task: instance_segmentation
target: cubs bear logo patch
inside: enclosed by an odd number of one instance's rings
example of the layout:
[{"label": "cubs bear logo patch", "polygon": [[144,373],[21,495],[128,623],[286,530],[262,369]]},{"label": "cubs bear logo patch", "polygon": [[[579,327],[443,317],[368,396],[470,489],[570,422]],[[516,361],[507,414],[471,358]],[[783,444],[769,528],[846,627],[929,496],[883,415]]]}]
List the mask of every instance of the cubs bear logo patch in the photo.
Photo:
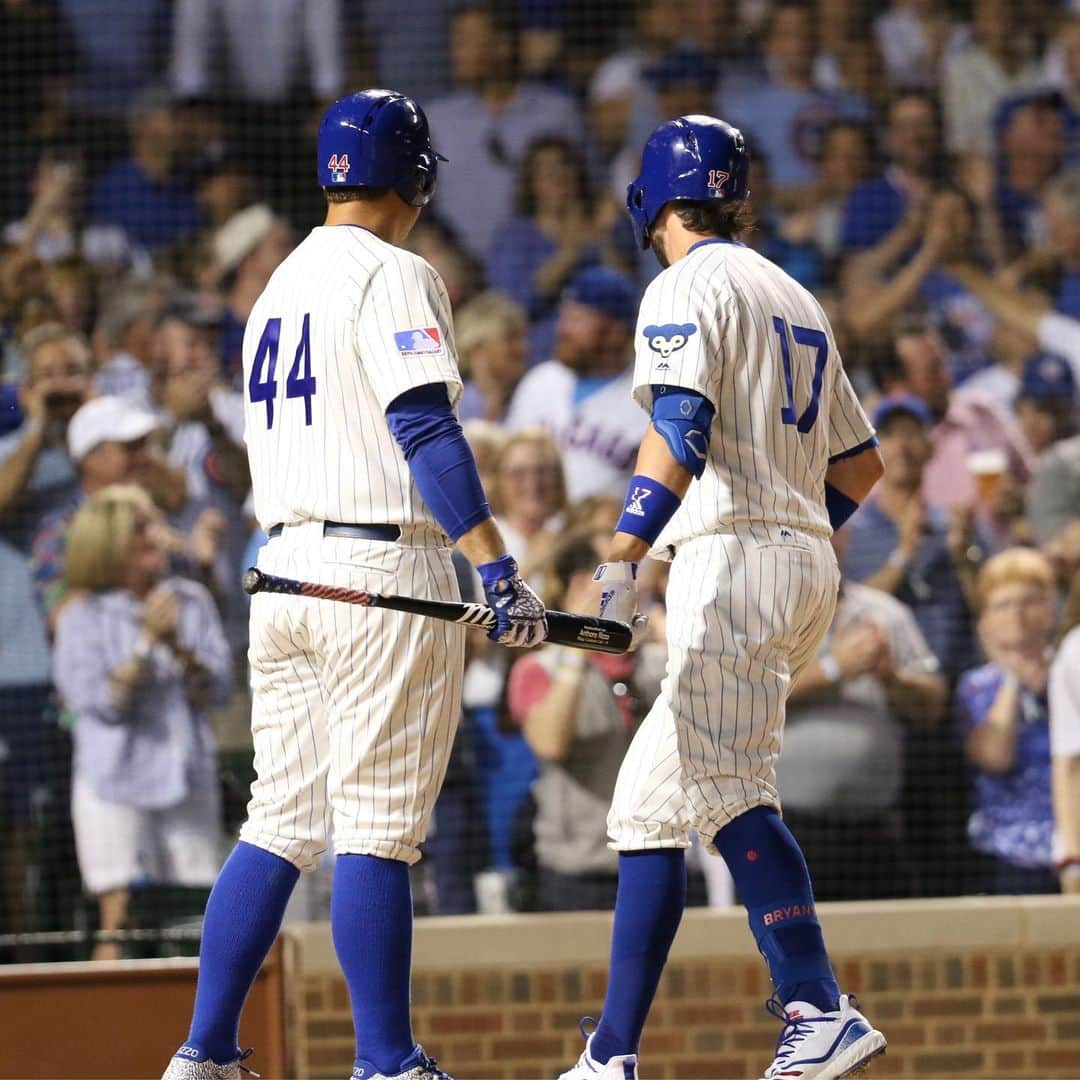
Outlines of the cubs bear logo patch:
[{"label": "cubs bear logo patch", "polygon": [[650,348],[655,352],[659,353],[662,358],[666,359],[674,352],[684,347],[691,336],[698,331],[696,325],[691,323],[679,324],[670,323],[661,325],[649,325],[644,328],[643,333],[647,339]]}]

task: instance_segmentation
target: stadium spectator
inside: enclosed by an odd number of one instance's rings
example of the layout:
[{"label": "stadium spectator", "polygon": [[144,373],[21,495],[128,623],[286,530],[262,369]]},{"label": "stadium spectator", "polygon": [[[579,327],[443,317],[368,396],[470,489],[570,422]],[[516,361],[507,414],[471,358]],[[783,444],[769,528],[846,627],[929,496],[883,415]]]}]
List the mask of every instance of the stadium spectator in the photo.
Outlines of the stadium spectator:
[{"label": "stadium spectator", "polygon": [[1072,524],[1080,520],[1080,434],[1058,442],[1042,455],[1027,493],[1027,514],[1036,542],[1045,549],[1063,536]]},{"label": "stadium spectator", "polygon": [[632,336],[635,322],[635,289],[624,276],[601,266],[582,271],[565,289],[559,309],[553,359],[534,367],[520,383],[512,399],[506,425],[513,430],[537,425],[551,433],[563,457],[570,499],[575,500],[591,494],[605,493],[620,497],[625,491],[640,438],[648,424],[648,416],[633,400]]},{"label": "stadium spectator", "polygon": [[[883,390],[914,395],[926,405],[934,423],[930,433],[932,452],[924,473],[921,490],[928,503],[945,512],[960,510],[975,513],[987,541],[1000,548],[1009,538],[1012,521],[1020,511],[1013,494],[1031,479],[1032,454],[1007,412],[978,391],[953,391],[940,336],[918,321],[902,321],[897,328],[892,349],[894,370],[883,372]],[[977,473],[982,470],[973,455],[990,451],[997,456],[996,481],[981,481]]]},{"label": "stadium spectator", "polygon": [[78,409],[67,428],[67,448],[80,482],[42,518],[32,538],[31,563],[35,595],[51,631],[61,604],[67,595],[67,584],[63,576],[68,530],[75,513],[88,497],[107,486],[118,484],[139,484],[145,487],[152,482],[154,470],[163,468],[160,462],[155,463],[149,443],[151,434],[158,428],[158,421],[152,413],[121,397],[105,396],[92,399]]},{"label": "stadium spectator", "polygon": [[[900,809],[903,786],[904,736],[907,725],[933,728],[943,715],[947,691],[938,660],[930,650],[908,607],[886,593],[842,578],[836,616],[816,658],[795,678],[789,694],[784,733],[784,754],[776,770],[786,820],[799,839],[813,877],[816,897],[823,900],[870,899],[911,895],[915,883],[906,853]],[[849,538],[846,529],[833,534],[833,544],[842,563]],[[842,864],[834,857],[838,845],[847,853]]]},{"label": "stadium spectator", "polygon": [[17,391],[24,419],[23,424],[0,439],[0,531],[7,542],[26,553],[44,515],[71,496],[77,487],[76,473],[66,445],[69,424],[90,393],[89,352],[83,340],[57,324],[42,326],[23,341],[27,365],[26,376]]},{"label": "stadium spectator", "polygon": [[260,203],[246,208],[234,215],[213,236],[213,250],[220,287],[225,297],[225,308],[221,336],[221,358],[222,372],[227,381],[239,381],[242,364],[242,347],[244,330],[251,309],[277,267],[293,248],[293,237],[288,223],[275,215],[268,205]]},{"label": "stadium spectator", "polygon": [[751,145],[750,172],[750,186],[753,196],[755,227],[748,234],[745,242],[780,267],[811,291],[820,290],[825,283],[825,262],[809,231],[812,221],[813,210],[797,211],[785,215],[774,203],[768,163],[763,156],[755,154]]},{"label": "stadium spectator", "polygon": [[880,175],[857,186],[850,194],[845,206],[842,230],[843,246],[849,252],[872,248],[888,238],[893,262],[909,250],[920,233],[923,215],[940,174],[941,150],[940,119],[935,100],[921,93],[903,93],[893,98],[888,109],[883,148],[889,162]]},{"label": "stadium spectator", "polygon": [[153,349],[154,322],[164,298],[162,286],[153,283],[129,281],[115,289],[103,309],[95,333],[96,350],[99,354],[99,364],[93,378],[95,390],[104,395],[120,395],[146,408],[150,402],[150,387],[155,375]]},{"label": "stadium spectator", "polygon": [[422,9],[409,18],[402,18],[401,0],[365,0],[360,6],[373,69],[377,74],[375,81],[379,86],[399,88],[424,105],[449,91],[451,80],[451,63],[446,44],[449,39],[452,14],[458,5],[458,0],[426,0]]},{"label": "stadium spectator", "polygon": [[76,46],[71,98],[72,108],[78,115],[78,125],[87,125],[89,138],[111,154],[122,142],[123,119],[136,99],[159,79],[168,42],[168,0],[110,0],[109,18],[103,18],[100,5],[84,0],[57,0],[56,4],[74,36]]},{"label": "stadium spectator", "polygon": [[949,11],[930,0],[893,0],[888,9],[874,20],[874,29],[878,45],[885,62],[885,78],[891,85],[901,88],[933,88],[937,86],[942,61],[963,42],[963,30],[954,24]]},{"label": "stadium spectator", "polygon": [[509,552],[514,556],[526,577],[536,574],[548,561],[558,536],[556,529],[561,515],[567,507],[566,479],[563,460],[552,437],[541,429],[534,427],[515,431],[505,439],[498,454],[495,472],[495,500],[500,509],[499,521]]},{"label": "stadium spectator", "polygon": [[715,112],[741,129],[759,145],[768,161],[779,202],[785,206],[802,202],[813,188],[820,164],[821,136],[825,127],[838,117],[868,121],[870,112],[864,101],[843,93],[818,90],[813,84],[813,69],[816,47],[816,28],[812,6],[799,0],[780,0],[771,11],[764,38],[764,55],[767,77],[756,82],[739,78],[722,82]]},{"label": "stadium spectator", "polygon": [[1053,827],[1050,740],[1047,689],[1054,624],[1054,572],[1045,557],[1030,549],[1016,548],[1001,553],[986,563],[979,573],[979,635],[989,662],[965,674],[957,688],[958,723],[975,776],[975,800],[968,830],[973,846],[989,858],[986,888],[991,893],[1057,893],[1058,881],[1051,867]]},{"label": "stadium spectator", "polygon": [[343,15],[341,0],[321,0],[317,3],[288,0],[176,0],[173,27],[172,82],[176,95],[186,98],[205,97],[263,103],[286,103],[294,94],[305,92],[318,99],[332,101],[345,91]]},{"label": "stadium spectator", "polygon": [[1017,389],[1015,403],[1018,425],[1027,442],[1036,456],[1043,454],[1056,443],[1076,433],[1077,406],[1076,385],[1071,367],[1062,358],[1047,354],[1038,354],[1028,359]]},{"label": "stadium spectator", "polygon": [[718,75],[716,63],[700,46],[683,44],[661,55],[643,71],[645,78],[655,94],[660,116],[665,118],[708,113],[716,87]]},{"label": "stadium spectator", "polygon": [[450,50],[455,90],[425,106],[435,147],[452,161],[441,173],[434,208],[454,230],[461,243],[477,258],[484,258],[490,250],[495,228],[512,213],[514,179],[528,146],[543,135],[560,135],[580,146],[583,136],[583,120],[573,99],[546,86],[520,81],[518,69],[518,29],[512,6],[481,0],[469,0],[456,8],[451,25]]},{"label": "stadium spectator", "polygon": [[490,287],[508,295],[525,309],[529,318],[529,359],[534,365],[552,357],[559,297],[566,283],[585,267],[619,261],[613,245],[618,213],[610,199],[593,200],[582,154],[567,138],[546,135],[530,144],[519,168],[514,215],[497,229],[487,261],[487,277]]},{"label": "stadium spectator", "polygon": [[[632,656],[607,656],[551,646],[516,661],[511,670],[507,692],[510,714],[540,762],[540,775],[533,786],[536,809],[534,830],[539,879],[539,906],[543,911],[612,910],[618,882],[616,856],[607,846],[607,814],[618,770],[633,735],[634,719],[629,691],[634,665]],[[578,540],[555,555],[554,570],[559,587],[552,606],[573,612],[592,612],[595,554],[590,541]]]},{"label": "stadium spectator", "polygon": [[1055,856],[1062,893],[1080,893],[1080,576],[1073,579],[1065,615],[1063,637],[1050,669],[1048,692],[1050,716],[1050,746],[1052,758],[1052,778],[1057,844]]},{"label": "stadium spectator", "polygon": [[200,223],[199,209],[191,192],[178,179],[179,127],[172,99],[159,91],[149,91],[139,99],[130,111],[131,156],[111,168],[98,179],[90,201],[89,218],[91,224],[118,226],[124,230],[129,242],[153,252],[183,240],[195,232]]},{"label": "stadium spectator", "polygon": [[195,170],[195,196],[208,230],[215,232],[223,226],[236,214],[258,201],[258,185],[250,162],[245,161],[242,154],[234,147],[221,143],[210,144],[198,160]]},{"label": "stadium spectator", "polygon": [[885,398],[872,415],[886,465],[885,477],[849,523],[850,536],[843,569],[850,579],[889,593],[910,607],[925,638],[947,678],[953,679],[973,664],[975,654],[969,598],[973,600],[976,553],[968,517],[958,512],[950,518],[925,497],[923,477],[932,452],[930,411],[922,400],[911,395]]},{"label": "stadium spectator", "polygon": [[[1065,148],[1064,110],[1059,94],[1030,93],[1003,102],[994,116],[994,128],[998,141],[996,177],[991,190],[1001,236],[991,253],[999,263],[1002,255],[1012,258],[1041,243],[1047,235],[1048,225],[1043,195],[1046,185],[1062,166]],[[968,162],[993,174],[993,164]]]},{"label": "stadium spectator", "polygon": [[[102,931],[122,929],[132,886],[147,882],[209,887],[220,865],[221,808],[214,737],[206,709],[224,703],[231,690],[232,662],[214,605],[204,588],[189,580],[169,577],[160,519],[148,496],[138,488],[113,485],[92,496],[74,517],[65,571],[72,588],[85,593],[65,606],[57,622],[53,673],[64,704],[74,717],[72,813],[79,864],[85,890],[98,899]],[[121,954],[116,943],[101,942],[93,949],[93,959],[113,959]]]},{"label": "stadium spectator", "polygon": [[1075,381],[1080,381],[1080,320],[1053,311],[1050,301],[1045,294],[1033,289],[1014,289],[986,274],[969,262],[952,261],[948,265],[948,273],[959,281],[990,310],[997,319],[1018,333],[1026,335],[1046,352],[1059,355],[1068,361],[1072,369]]},{"label": "stadium spectator", "polygon": [[497,292],[489,291],[476,296],[455,313],[455,341],[465,381],[464,389],[459,405],[459,415],[463,422],[476,419],[497,423],[504,420],[511,395],[524,373],[528,350],[526,313],[520,305]]},{"label": "stadium spectator", "polygon": [[219,322],[217,312],[202,305],[192,296],[176,295],[159,316],[155,348],[161,380],[156,400],[165,433],[165,451],[169,462],[186,476],[186,497],[169,516],[169,524],[182,533],[193,535],[212,548],[201,556],[212,556],[213,575],[206,581],[219,602],[228,638],[237,656],[245,652],[248,606],[236,573],[252,531],[244,504],[250,489],[250,475],[243,440],[243,411],[241,395],[222,385],[214,345]]},{"label": "stadium spectator", "polygon": [[440,274],[455,312],[479,291],[484,275],[480,263],[462,247],[451,228],[434,216],[425,216],[420,219],[406,241],[407,248],[424,258]]},{"label": "stadium spectator", "polygon": [[[831,282],[838,268],[835,264],[841,252],[844,207],[851,192],[869,177],[874,158],[872,132],[867,125],[853,121],[837,120],[826,128],[822,137],[822,159],[817,197],[807,207],[794,210],[785,216],[780,225],[780,232],[792,242],[813,244],[824,259],[827,267],[826,276]],[[752,187],[755,209],[760,209],[757,187]]]},{"label": "stadium spectator", "polygon": [[3,242],[31,248],[46,264],[78,255],[104,270],[119,271],[134,269],[144,273],[150,268],[146,252],[132,246],[125,231],[117,225],[87,224],[83,222],[82,188],[85,173],[79,155],[68,148],[45,148],[39,158],[30,183],[31,202],[24,215],[4,226],[2,236]]},{"label": "stadium spectator", "polygon": [[1010,0],[973,0],[971,25],[972,39],[960,48],[949,51],[943,58],[942,95],[945,122],[946,148],[953,155],[973,154],[988,157],[994,152],[991,122],[997,107],[1005,98],[1034,88],[1041,82],[1042,72],[1035,46],[1033,28],[1020,18],[1019,8]]}]

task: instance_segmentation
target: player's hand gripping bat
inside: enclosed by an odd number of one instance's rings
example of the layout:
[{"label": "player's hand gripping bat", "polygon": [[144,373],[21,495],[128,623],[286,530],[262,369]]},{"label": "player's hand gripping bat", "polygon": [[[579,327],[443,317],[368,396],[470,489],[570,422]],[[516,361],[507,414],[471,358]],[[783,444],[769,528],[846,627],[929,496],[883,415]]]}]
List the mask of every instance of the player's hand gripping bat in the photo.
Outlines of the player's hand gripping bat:
[{"label": "player's hand gripping bat", "polygon": [[[265,573],[255,568],[250,568],[243,574],[242,585],[247,594],[266,592],[331,600],[364,606],[391,609],[487,629],[495,627],[496,619],[494,612],[484,604],[430,600],[398,595],[389,595],[349,588],[312,583]],[[626,652],[631,646],[633,635],[630,625],[617,621],[548,610],[546,614],[548,625],[547,642],[586,650],[618,654]]]}]

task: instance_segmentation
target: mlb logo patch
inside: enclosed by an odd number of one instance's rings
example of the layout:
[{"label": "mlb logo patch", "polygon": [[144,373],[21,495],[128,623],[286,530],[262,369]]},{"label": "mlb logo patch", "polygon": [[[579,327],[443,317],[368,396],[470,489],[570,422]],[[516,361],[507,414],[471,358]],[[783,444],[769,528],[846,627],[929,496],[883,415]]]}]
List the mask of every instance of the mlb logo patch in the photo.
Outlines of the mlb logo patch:
[{"label": "mlb logo patch", "polygon": [[410,357],[437,353],[443,351],[443,346],[440,331],[434,327],[410,329],[394,333],[395,344],[400,354],[404,357]]}]

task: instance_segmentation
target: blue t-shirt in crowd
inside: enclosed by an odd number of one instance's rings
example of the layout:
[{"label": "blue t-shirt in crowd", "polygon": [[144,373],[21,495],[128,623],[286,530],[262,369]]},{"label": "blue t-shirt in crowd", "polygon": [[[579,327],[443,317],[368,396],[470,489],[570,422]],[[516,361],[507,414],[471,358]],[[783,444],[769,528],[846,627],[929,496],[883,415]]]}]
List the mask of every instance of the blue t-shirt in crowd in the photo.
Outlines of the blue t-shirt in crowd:
[{"label": "blue t-shirt in crowd", "polygon": [[[507,295],[525,307],[529,320],[529,366],[552,358],[558,296],[543,296],[535,289],[534,278],[537,270],[557,252],[559,246],[541,231],[533,219],[515,215],[497,229],[487,263],[487,280],[490,287]],[[600,255],[598,246],[588,245],[582,251],[574,272],[599,263]]]},{"label": "blue t-shirt in crowd", "polygon": [[1074,318],[1080,318],[1080,273],[1069,271],[1064,274],[1059,285],[1054,305],[1056,311]]},{"label": "blue t-shirt in crowd", "polygon": [[[948,520],[940,509],[928,505],[925,512],[926,530],[900,586],[893,595],[911,609],[928,645],[941,664],[942,672],[947,678],[954,678],[975,663],[976,655],[971,612],[947,547]],[[898,544],[899,536],[896,524],[873,500],[861,506],[845,527],[850,535],[843,569],[846,576],[855,581],[864,581],[883,567]]]},{"label": "blue t-shirt in crowd", "polygon": [[99,179],[91,198],[90,215],[92,223],[114,225],[123,228],[133,243],[151,250],[178,242],[195,231],[200,225],[199,208],[193,196],[186,190],[177,186],[160,184],[146,175],[134,160],[129,159],[114,166]]},{"label": "blue t-shirt in crowd", "polygon": [[720,91],[717,113],[747,133],[760,148],[768,163],[771,182],[780,188],[811,183],[817,177],[822,138],[826,127],[837,118],[868,121],[871,112],[864,101],[847,94],[814,90],[798,90],[762,81],[728,93],[729,80]]},{"label": "blue t-shirt in crowd", "polygon": [[891,182],[886,172],[878,177],[860,184],[849,193],[844,207],[841,234],[842,247],[847,250],[859,250],[874,246],[900,222],[905,211],[906,199],[901,190]]},{"label": "blue t-shirt in crowd", "polygon": [[[991,774],[976,770],[973,810],[967,829],[974,848],[1020,866],[1047,867],[1052,864],[1052,840],[1054,825],[1051,790],[1051,762],[1048,707],[1046,696],[1021,688],[1014,764],[1005,774]],[[963,737],[985,722],[1005,678],[1005,671],[997,663],[990,663],[965,673],[957,688],[956,703],[959,734]]]}]

